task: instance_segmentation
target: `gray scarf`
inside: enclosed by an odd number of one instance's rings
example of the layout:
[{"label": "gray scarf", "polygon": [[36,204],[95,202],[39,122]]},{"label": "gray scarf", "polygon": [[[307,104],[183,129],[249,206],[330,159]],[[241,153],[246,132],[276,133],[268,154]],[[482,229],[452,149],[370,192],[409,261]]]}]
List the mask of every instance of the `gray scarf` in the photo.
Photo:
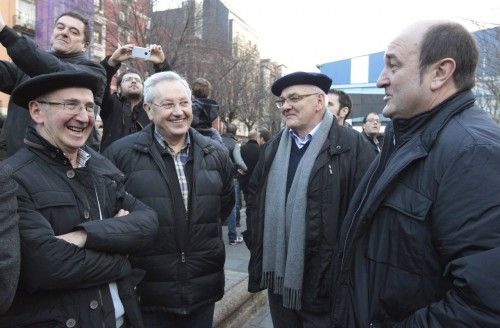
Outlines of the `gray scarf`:
[{"label": "gray scarf", "polygon": [[276,294],[282,295],[284,307],[296,310],[301,310],[301,301],[304,266],[306,225],[305,217],[307,204],[307,192],[311,171],[315,161],[329,133],[333,120],[332,114],[327,109],[318,130],[312,139],[297,168],[287,199],[285,199],[288,168],[291,149],[293,139],[290,135],[289,129],[284,128],[276,155],[270,168],[266,190],[263,247],[263,254],[262,287],[271,289]]}]

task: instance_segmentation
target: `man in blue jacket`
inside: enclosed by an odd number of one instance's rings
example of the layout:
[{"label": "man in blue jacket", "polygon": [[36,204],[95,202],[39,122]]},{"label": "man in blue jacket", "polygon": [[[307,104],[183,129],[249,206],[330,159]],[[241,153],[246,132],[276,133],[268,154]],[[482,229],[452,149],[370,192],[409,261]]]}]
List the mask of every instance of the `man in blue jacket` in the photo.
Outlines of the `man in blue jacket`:
[{"label": "man in blue jacket", "polygon": [[498,327],[500,322],[500,219],[500,128],[485,111],[474,105],[475,98],[471,90],[474,86],[478,52],[473,36],[460,24],[444,21],[424,21],[410,26],[389,44],[377,86],[385,89],[383,114],[393,121],[387,126],[382,152],[372,164],[357,190],[342,226],[332,293],[332,327]]}]

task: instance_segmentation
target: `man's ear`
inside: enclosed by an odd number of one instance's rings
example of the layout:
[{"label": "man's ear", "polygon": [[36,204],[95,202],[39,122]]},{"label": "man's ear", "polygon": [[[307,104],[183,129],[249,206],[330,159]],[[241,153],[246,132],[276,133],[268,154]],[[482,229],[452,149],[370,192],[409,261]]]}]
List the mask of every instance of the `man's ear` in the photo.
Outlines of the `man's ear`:
[{"label": "man's ear", "polygon": [[323,110],[326,106],[327,104],[326,95],[321,93],[319,94],[320,96],[318,102],[318,111]]},{"label": "man's ear", "polygon": [[31,117],[36,124],[40,124],[44,122],[44,112],[43,112],[41,107],[42,105],[36,101],[33,100],[28,103],[29,113]]},{"label": "man's ear", "polygon": [[432,65],[431,72],[432,70],[431,91],[435,91],[439,89],[449,82],[454,83],[453,79],[453,75],[455,71],[456,67],[456,63],[454,59],[450,58],[444,58]]},{"label": "man's ear", "polygon": [[90,43],[89,42],[85,42],[84,41],[83,46],[82,52],[85,52],[88,48]]},{"label": "man's ear", "polygon": [[149,119],[152,121],[153,120],[152,109],[150,105],[150,104],[147,103],[143,103],[143,108],[147,114]]}]

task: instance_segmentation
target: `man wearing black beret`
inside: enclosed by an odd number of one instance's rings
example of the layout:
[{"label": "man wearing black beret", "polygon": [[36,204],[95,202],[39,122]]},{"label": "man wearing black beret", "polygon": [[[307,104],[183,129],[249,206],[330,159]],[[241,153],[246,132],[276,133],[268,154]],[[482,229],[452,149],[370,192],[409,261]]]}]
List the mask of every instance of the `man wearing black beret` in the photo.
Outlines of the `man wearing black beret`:
[{"label": "man wearing black beret", "polygon": [[67,71],[36,76],[22,83],[13,91],[11,101],[27,109],[35,125],[27,127],[25,146],[4,162],[13,168],[12,176],[19,186],[16,192],[19,208],[19,227],[21,242],[21,278],[12,306],[0,319],[0,327],[143,327],[142,320],[133,288],[140,280],[143,274],[132,269],[127,254],[140,250],[155,238],[158,226],[156,213],[124,190],[123,175],[111,162],[84,144],[94,125],[97,106],[94,102],[94,94],[99,86],[98,77],[88,73]]},{"label": "man wearing black beret", "polygon": [[338,125],[330,112],[326,108],[326,96],[331,84],[331,79],[320,73],[297,72],[284,76],[273,83],[271,90],[278,98],[275,105],[281,112],[287,126],[265,145],[249,185],[250,228],[243,234],[251,252],[249,267],[249,292],[256,292],[267,288],[272,319],[274,327],[329,327],[331,268],[333,250],[337,240],[338,227],[345,214],[352,194],[374,156],[367,143],[360,134],[351,129]]}]

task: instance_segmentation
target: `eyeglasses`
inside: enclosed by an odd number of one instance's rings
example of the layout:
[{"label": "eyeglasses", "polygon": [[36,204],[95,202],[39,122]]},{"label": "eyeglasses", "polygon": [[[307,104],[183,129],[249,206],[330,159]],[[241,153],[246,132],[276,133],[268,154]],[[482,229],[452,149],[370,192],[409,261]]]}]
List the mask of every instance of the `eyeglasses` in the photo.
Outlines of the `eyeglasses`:
[{"label": "eyeglasses", "polygon": [[73,114],[77,114],[84,108],[86,112],[89,116],[94,116],[99,112],[100,108],[100,106],[96,104],[92,103],[83,104],[79,102],[76,101],[58,102],[45,101],[41,100],[36,100],[36,102],[43,104],[51,105],[56,106],[62,106],[62,110],[69,113]]},{"label": "eyeglasses", "polygon": [[160,103],[162,104],[157,104],[153,102],[151,102],[151,104],[156,106],[162,110],[167,111],[173,110],[176,106],[180,106],[178,107],[185,109],[190,107],[191,106],[191,102],[187,100],[183,100],[178,103],[170,102]]},{"label": "eyeglasses", "polygon": [[122,82],[130,82],[134,81],[138,83],[142,83],[142,79],[138,77],[126,77],[122,79]]},{"label": "eyeglasses", "polygon": [[289,104],[293,104],[298,102],[305,98],[310,96],[320,94],[318,93],[319,92],[315,93],[300,95],[294,94],[288,97],[284,98],[280,98],[275,101],[276,106],[279,110],[280,109],[284,106],[285,102],[288,102]]}]

